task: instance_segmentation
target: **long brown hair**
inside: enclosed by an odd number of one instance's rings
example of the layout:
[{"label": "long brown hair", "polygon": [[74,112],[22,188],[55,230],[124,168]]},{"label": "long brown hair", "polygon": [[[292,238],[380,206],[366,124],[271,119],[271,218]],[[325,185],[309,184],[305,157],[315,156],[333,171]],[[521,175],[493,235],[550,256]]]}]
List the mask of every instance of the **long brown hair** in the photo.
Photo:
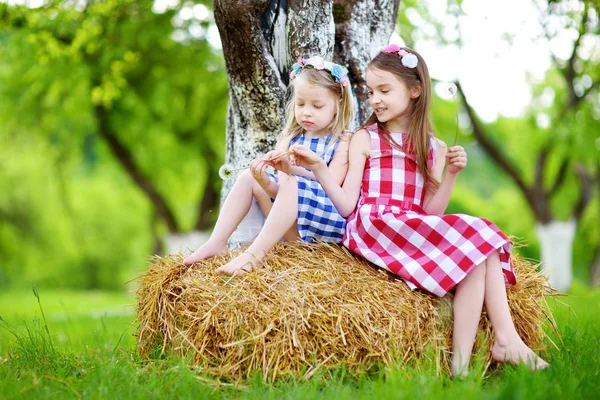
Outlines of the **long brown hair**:
[{"label": "long brown hair", "polygon": [[376,123],[380,135],[393,146],[403,151],[415,154],[417,166],[423,176],[426,183],[431,183],[437,187],[439,183],[433,176],[427,164],[430,145],[430,138],[433,133],[433,127],[430,119],[431,89],[431,82],[428,70],[424,60],[417,52],[405,46],[403,49],[417,57],[418,63],[415,68],[408,68],[402,64],[398,53],[389,53],[381,52],[370,61],[367,68],[377,69],[390,72],[406,85],[409,89],[414,88],[420,88],[420,95],[410,101],[408,136],[408,141],[401,146],[394,141],[385,125],[378,120],[374,111],[361,128],[365,128]]},{"label": "long brown hair", "polygon": [[[344,86],[335,80],[327,70],[307,69],[302,70],[300,74],[305,75],[309,83],[316,86],[320,86],[331,91],[337,100],[336,105],[336,113],[334,118],[328,128],[334,134],[330,143],[332,146],[349,127],[353,117],[352,94],[349,86]],[[294,80],[290,86],[290,98],[287,104],[286,109],[287,119],[284,128],[279,137],[279,140],[290,138],[289,140],[303,133],[304,129],[299,125],[295,118],[295,113]]]}]

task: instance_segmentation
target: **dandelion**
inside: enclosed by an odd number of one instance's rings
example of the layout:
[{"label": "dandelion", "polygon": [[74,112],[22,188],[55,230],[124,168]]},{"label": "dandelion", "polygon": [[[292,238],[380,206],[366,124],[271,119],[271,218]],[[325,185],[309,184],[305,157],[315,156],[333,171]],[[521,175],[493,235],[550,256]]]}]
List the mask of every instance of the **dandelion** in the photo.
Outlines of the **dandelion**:
[{"label": "dandelion", "polygon": [[457,92],[457,87],[454,83],[450,82],[447,86],[447,90],[453,97]]},{"label": "dandelion", "polygon": [[[454,101],[455,99],[456,101],[455,95],[457,92],[457,86],[454,82],[449,82],[447,85],[447,89],[448,93],[452,95]],[[455,146],[457,142],[458,136],[458,107],[455,112],[455,135],[454,142],[453,146]]]},{"label": "dandelion", "polygon": [[231,165],[226,163],[222,165],[219,169],[218,174],[219,172],[219,177],[223,180],[227,180],[231,178],[233,175],[234,169]]},{"label": "dandelion", "polygon": [[[237,168],[227,163],[221,166],[218,171],[219,177],[223,180],[229,180],[233,176],[235,172],[246,169],[250,166],[246,166]],[[273,161],[285,155],[291,154],[294,151],[288,150],[272,157],[266,161]]]}]

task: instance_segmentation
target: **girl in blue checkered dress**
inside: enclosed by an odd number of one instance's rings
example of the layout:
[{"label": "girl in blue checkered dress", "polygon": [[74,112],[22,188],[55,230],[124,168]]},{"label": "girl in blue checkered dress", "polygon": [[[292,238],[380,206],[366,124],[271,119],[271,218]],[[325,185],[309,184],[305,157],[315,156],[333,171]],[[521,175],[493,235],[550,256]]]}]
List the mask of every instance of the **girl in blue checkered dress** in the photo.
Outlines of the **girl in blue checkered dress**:
[{"label": "girl in blue checkered dress", "polygon": [[[224,203],[215,227],[209,240],[183,262],[190,264],[217,254],[227,253],[227,241],[250,209],[252,201],[256,201],[267,218],[260,233],[246,251],[225,265],[215,271],[230,275],[242,275],[252,270],[275,244],[282,239],[287,240],[320,241],[341,243],[345,229],[345,220],[333,205],[311,170],[294,165],[293,155],[289,155],[289,148],[301,146],[321,157],[326,163],[337,184],[342,185],[348,169],[349,135],[346,131],[353,119],[352,96],[346,69],[340,65],[325,61],[318,56],[307,59],[301,59],[293,65],[290,73],[292,96],[287,107],[287,120],[275,150],[251,162],[249,169],[240,175]],[[277,176],[267,173],[267,166],[277,170]]]},{"label": "girl in blue checkered dress", "polygon": [[[297,184],[298,200],[297,233],[303,241],[312,242],[317,240],[322,241],[340,243],[345,231],[345,219],[340,215],[319,183],[313,177],[294,174]],[[304,134],[294,137],[289,142],[289,146],[296,145],[304,146],[320,156],[329,165],[333,161],[336,149],[342,140],[346,140],[346,137],[334,141],[334,133],[325,136],[309,137]],[[271,175],[272,180],[277,181],[277,176]]]}]

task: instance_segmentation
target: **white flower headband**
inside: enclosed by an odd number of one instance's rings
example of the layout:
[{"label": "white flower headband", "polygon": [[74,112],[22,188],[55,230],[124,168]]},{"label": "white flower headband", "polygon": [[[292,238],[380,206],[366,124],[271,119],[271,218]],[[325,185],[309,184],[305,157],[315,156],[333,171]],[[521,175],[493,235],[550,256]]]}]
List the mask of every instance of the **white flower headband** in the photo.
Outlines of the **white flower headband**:
[{"label": "white flower headband", "polygon": [[396,44],[391,44],[383,47],[381,51],[387,53],[397,53],[401,60],[402,65],[408,68],[413,68],[417,67],[418,63],[418,59],[416,55],[407,51]]},{"label": "white flower headband", "polygon": [[295,79],[302,70],[306,68],[320,70],[325,70],[329,72],[335,81],[339,83],[343,86],[349,86],[348,70],[342,66],[329,61],[325,61],[322,57],[316,56],[306,59],[299,58],[297,62],[293,64],[290,73],[290,78],[291,80]]}]

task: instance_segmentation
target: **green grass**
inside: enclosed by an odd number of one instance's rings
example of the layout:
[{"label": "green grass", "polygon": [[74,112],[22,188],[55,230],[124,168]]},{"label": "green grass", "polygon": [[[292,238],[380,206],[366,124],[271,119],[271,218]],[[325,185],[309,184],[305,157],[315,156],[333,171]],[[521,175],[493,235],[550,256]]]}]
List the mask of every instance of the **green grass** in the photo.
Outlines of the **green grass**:
[{"label": "green grass", "polygon": [[184,361],[173,358],[148,362],[139,359],[135,350],[133,297],[122,294],[55,291],[39,291],[43,315],[37,297],[31,292],[0,292],[0,381],[0,399],[25,398],[83,398],[87,399],[114,398],[122,399],[173,398],[314,399],[372,399],[389,398],[404,399],[425,398],[496,399],[537,399],[558,398],[581,399],[597,398],[600,393],[600,327],[600,290],[593,291],[576,284],[569,296],[553,300],[551,306],[561,332],[564,345],[559,343],[559,350],[550,346],[546,356],[553,365],[549,370],[532,373],[522,367],[504,366],[490,370],[482,377],[483,366],[476,363],[470,376],[461,381],[452,381],[446,376],[437,376],[435,365],[425,360],[417,364],[396,366],[386,371],[357,379],[348,377],[340,366],[331,376],[315,376],[310,381],[289,380],[266,385],[258,375],[240,388],[216,386],[188,368]]}]

